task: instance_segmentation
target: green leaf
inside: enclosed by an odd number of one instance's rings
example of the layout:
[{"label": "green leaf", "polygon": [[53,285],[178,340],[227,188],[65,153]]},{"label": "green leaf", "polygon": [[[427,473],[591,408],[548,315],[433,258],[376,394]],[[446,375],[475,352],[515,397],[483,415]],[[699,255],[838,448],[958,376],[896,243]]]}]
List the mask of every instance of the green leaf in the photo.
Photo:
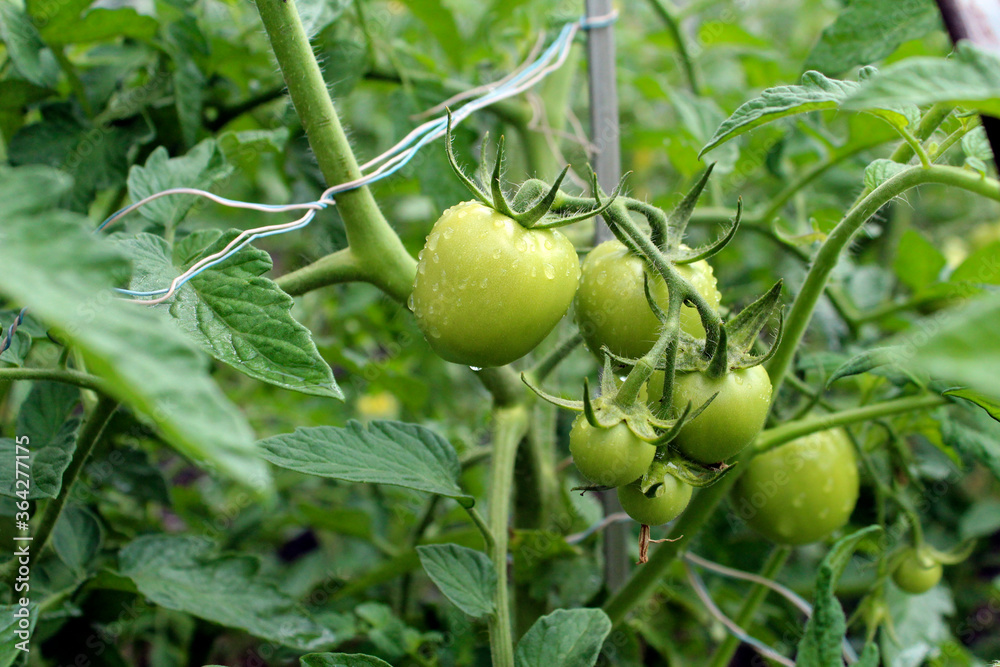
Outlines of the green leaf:
[{"label": "green leaf", "polygon": [[[893,267],[894,272],[901,282],[911,290],[915,291],[938,282],[940,275],[946,264],[946,260],[942,252],[921,233],[913,229],[907,229],[900,238]],[[866,171],[866,187],[867,183],[867,169]]]},{"label": "green leaf", "polygon": [[[159,146],[151,153],[144,166],[133,166],[129,172],[127,182],[130,197],[134,202],[164,190],[183,187],[205,189],[231,172],[232,167],[226,163],[214,140],[208,138],[190,150],[183,157],[169,158],[166,148]],[[170,195],[150,202],[139,209],[140,213],[149,220],[171,228],[183,219],[198,198],[193,195]]]},{"label": "green leaf", "polygon": [[902,43],[919,38],[938,28],[940,24],[938,8],[932,0],[900,0],[890,3],[879,0],[853,0],[837,17],[834,23],[824,29],[818,42],[808,56],[804,68],[817,70],[830,74],[838,74],[859,65],[868,65],[888,56]]},{"label": "green leaf", "polygon": [[448,599],[468,615],[480,618],[496,611],[493,596],[497,580],[497,573],[490,559],[483,552],[452,544],[417,546],[421,563],[429,576]]},{"label": "green leaf", "polygon": [[976,285],[1000,285],[1000,241],[993,241],[977,249],[972,253],[954,270],[949,278],[949,282],[964,282]]},{"label": "green leaf", "polygon": [[611,630],[611,621],[602,610],[590,608],[560,609],[538,619],[518,642],[515,657],[515,667],[591,667],[595,664],[605,640]]},{"label": "green leaf", "polygon": [[846,621],[843,610],[835,594],[836,585],[861,540],[881,530],[880,526],[870,526],[844,537],[837,541],[824,558],[819,567],[815,587],[816,591],[813,613],[806,625],[805,632],[798,646],[795,663],[800,667],[842,667],[841,647],[846,630]]},{"label": "green leaf", "polygon": [[201,71],[195,61],[186,54],[182,55],[174,53],[175,68],[172,74],[172,79],[174,94],[174,104],[185,146],[194,145],[202,126],[202,114],[204,103],[204,95],[207,85],[206,77]]},{"label": "green leaf", "polygon": [[367,427],[353,420],[344,427],[323,426],[298,428],[293,433],[276,436],[259,441],[265,459],[278,466],[309,474],[352,482],[388,484],[453,497],[465,506],[471,507],[474,499],[462,491],[457,482],[460,469],[455,450],[449,442],[434,432],[420,425],[389,421],[373,421]]},{"label": "green leaf", "polygon": [[10,163],[16,165],[42,164],[57,168],[71,176],[74,185],[64,202],[71,209],[82,212],[88,211],[96,191],[120,186],[125,180],[129,163],[129,154],[137,145],[145,142],[151,136],[150,129],[143,119],[105,126],[96,126],[74,105],[68,102],[54,102],[41,107],[41,120],[21,128],[11,139],[8,148]]},{"label": "green leaf", "polygon": [[[60,22],[48,22],[40,32],[47,43],[56,47],[68,44],[79,44],[103,41],[123,37],[138,40],[150,40],[156,35],[159,25],[155,18],[138,13],[133,7],[107,8],[96,7],[87,11],[83,15],[68,19],[68,23]],[[84,8],[90,4],[89,0],[83,4]]]},{"label": "green leaf", "polygon": [[723,143],[754,128],[781,118],[810,111],[837,108],[841,102],[858,89],[858,83],[827,78],[819,72],[809,71],[802,75],[802,85],[780,86],[764,90],[760,96],[745,103],[735,110],[731,116],[720,125],[713,136],[701,151],[702,155]]},{"label": "green leaf", "polygon": [[873,190],[883,183],[903,170],[907,169],[907,165],[902,164],[888,159],[876,159],[865,168],[863,183],[868,190]]},{"label": "green leaf", "polygon": [[30,82],[42,88],[52,88],[58,83],[59,67],[52,53],[46,47],[38,31],[23,9],[13,0],[0,0],[0,37],[6,46],[7,55],[19,74]]},{"label": "green leaf", "polygon": [[[72,178],[62,171],[47,166],[33,165],[13,169],[0,165],[0,192],[3,196],[3,208],[5,217],[21,214],[30,214],[54,208],[60,199],[72,189],[73,183]],[[38,195],[45,192],[44,197]]]},{"label": "green leaf", "polygon": [[953,396],[967,400],[977,405],[982,408],[995,420],[1000,421],[1000,401],[993,400],[979,392],[972,391],[965,388],[957,388],[944,391],[942,395]]},{"label": "green leaf", "polygon": [[984,127],[980,126],[975,128],[962,137],[961,146],[965,155],[970,158],[976,158],[983,161],[993,161],[993,153]]},{"label": "green leaf", "polygon": [[119,572],[133,581],[142,595],[161,607],[184,612],[226,627],[241,629],[255,636],[302,651],[316,650],[333,644],[337,638],[313,619],[301,605],[258,574],[259,562],[253,557],[232,554],[214,555],[212,544],[204,538],[158,535],[137,538],[122,549],[119,555]]},{"label": "green leaf", "polygon": [[887,667],[921,667],[930,658],[938,653],[938,646],[952,636],[947,618],[955,613],[955,606],[950,592],[945,586],[937,586],[923,594],[914,596],[901,591],[892,585],[886,592],[886,600],[895,631],[894,637],[885,632],[880,633],[880,641],[884,662]]},{"label": "green leaf", "polygon": [[68,505],[60,515],[52,534],[52,546],[61,560],[74,571],[80,573],[86,572],[93,564],[102,540],[102,530],[99,521],[89,510],[77,505]]},{"label": "green leaf", "polygon": [[[905,351],[901,346],[886,346],[863,351],[842,364],[830,375],[827,381],[827,387],[840,379],[869,372],[875,369],[885,366],[890,366],[894,369],[900,370],[899,361],[905,358],[903,355]],[[915,379],[916,384],[925,384]]]},{"label": "green leaf", "polygon": [[915,345],[914,366],[927,372],[933,377],[980,392],[993,399],[1000,399],[1000,392],[996,380],[996,370],[1000,365],[1000,293],[974,299],[962,307],[942,311],[926,322],[922,331],[934,332],[919,344]]},{"label": "green leaf", "polygon": [[272,130],[251,130],[235,132],[226,132],[217,138],[218,147],[222,152],[227,163],[235,165],[242,171],[250,171],[257,162],[259,156],[263,153],[280,153],[284,151],[288,141],[289,135],[288,128],[280,127]]},{"label": "green leaf", "polygon": [[864,83],[843,102],[843,108],[858,110],[912,104],[920,106],[946,102],[992,115],[1000,115],[1000,56],[978,48],[964,40],[959,42],[952,57],[948,58],[917,57],[907,59],[888,67]]},{"label": "green leaf", "polygon": [[6,79],[0,82],[0,111],[13,111],[20,115],[27,107],[56,93],[51,89],[38,86],[28,81],[19,79]]},{"label": "green leaf", "polygon": [[1000,481],[1000,442],[986,434],[968,427],[953,420],[942,420],[941,425],[941,437],[945,444],[953,448],[960,453],[984,465],[996,478]]},{"label": "green leaf", "polygon": [[[70,463],[75,447],[80,420],[71,415],[80,398],[79,389],[75,386],[51,382],[36,382],[18,414],[17,435],[29,439],[26,445],[30,451],[29,459],[31,480],[29,499],[55,498],[61,489],[63,473]],[[16,448],[14,439],[2,439],[0,443],[0,454],[3,458],[0,464],[0,494],[13,497],[17,489],[14,461]]]},{"label": "green leaf", "polygon": [[987,498],[977,500],[961,518],[959,522],[958,530],[960,538],[964,541],[984,537],[988,537],[1000,530],[1000,500]]},{"label": "green leaf", "polygon": [[[308,330],[290,315],[294,301],[271,280],[262,276],[272,269],[271,257],[264,251],[248,245],[223,263],[205,271],[180,288],[172,302],[159,307],[168,311],[183,331],[215,358],[249,376],[277,386],[313,395],[344,398],[329,366],[320,355]],[[142,234],[120,241],[124,252],[134,260],[134,272],[130,288],[142,292],[166,286],[195,260],[221,250],[239,234],[237,229],[223,234],[215,230],[206,230],[185,237],[171,253],[168,243],[156,235]]]},{"label": "green leaf", "polygon": [[410,10],[415,17],[421,21],[436,40],[448,58],[451,65],[457,67],[461,65],[465,41],[459,30],[453,12],[440,0],[403,0],[403,4]]},{"label": "green leaf", "polygon": [[0,232],[0,294],[29,307],[40,319],[59,330],[57,334],[81,352],[90,371],[104,379],[111,394],[154,419],[165,440],[203,466],[211,467],[262,492],[270,490],[270,474],[253,445],[253,436],[244,418],[210,379],[202,357],[163,314],[114,298],[110,291],[113,278],[124,273],[126,263],[107,243],[82,229],[88,221],[68,212],[52,212],[6,218]]},{"label": "green leaf", "polygon": [[[27,607],[11,604],[13,605],[0,605],[0,667],[9,667],[21,656],[26,654],[18,647],[19,643],[26,642],[22,645],[28,649],[32,648],[28,640],[35,629],[38,613],[37,605],[33,604]],[[28,626],[27,630],[20,628],[20,622],[23,617],[14,615],[21,613],[22,609],[27,609],[27,618]]]},{"label": "green leaf", "polygon": [[300,657],[300,666],[305,667],[393,667],[377,657],[363,654],[323,653],[306,654]]}]

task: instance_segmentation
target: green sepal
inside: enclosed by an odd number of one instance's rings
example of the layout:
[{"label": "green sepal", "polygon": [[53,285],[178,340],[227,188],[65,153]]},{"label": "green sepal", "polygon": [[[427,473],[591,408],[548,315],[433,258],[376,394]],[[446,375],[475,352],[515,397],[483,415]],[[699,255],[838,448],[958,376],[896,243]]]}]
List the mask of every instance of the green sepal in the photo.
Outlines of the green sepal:
[{"label": "green sepal", "polygon": [[521,375],[522,382],[534,393],[540,398],[557,406],[577,412],[584,411],[584,402],[557,397],[544,391],[534,383],[534,379],[530,377],[528,373],[522,372]]},{"label": "green sepal", "polygon": [[610,195],[603,202],[595,192],[596,208],[567,216],[560,216],[548,213],[530,228],[534,229],[550,229],[564,226],[600,215],[606,211],[614,203],[621,192],[627,179],[631,172],[626,172]]},{"label": "green sepal", "polygon": [[583,403],[583,410],[585,417],[590,425],[593,427],[599,427],[604,426],[598,420],[590,395],[589,384],[588,378],[584,378]]},{"label": "green sepal", "polygon": [[968,559],[974,550],[976,545],[975,540],[970,540],[955,547],[947,551],[941,551],[929,545],[925,544],[923,548],[931,559],[943,565],[953,565],[961,563]]},{"label": "green sepal", "polygon": [[712,485],[736,467],[723,464],[721,468],[709,467],[689,461],[680,457],[661,457],[657,456],[639,482],[640,488],[647,497],[655,497],[657,489],[663,482],[667,474],[688,485],[701,488]]},{"label": "green sepal", "polygon": [[739,198],[737,204],[737,212],[724,234],[714,242],[698,248],[685,250],[678,249],[671,258],[674,264],[688,264],[707,259],[719,253],[734,237],[739,227],[743,209],[742,198]]},{"label": "green sepal", "polygon": [[717,379],[722,377],[729,371],[729,360],[728,335],[725,325],[719,328],[719,337],[711,358],[705,371],[706,376],[712,379]]},{"label": "green sepal", "polygon": [[467,176],[458,164],[453,150],[452,121],[452,115],[449,108],[447,116],[448,120],[445,140],[446,152],[449,163],[461,182],[466,186],[477,200],[486,205],[493,207],[489,197],[472,179]]},{"label": "green sepal", "polygon": [[645,270],[643,273],[643,284],[645,297],[650,308],[660,323],[662,324],[667,321],[667,313],[663,311],[661,307],[657,304],[649,289],[649,274]]},{"label": "green sepal", "polygon": [[726,330],[731,357],[734,361],[749,353],[765,325],[773,316],[776,309],[780,307],[780,297],[783,280],[779,280],[768,292],[746,307],[736,316],[728,321],[724,326]]},{"label": "green sepal", "polygon": [[511,218],[515,218],[515,213],[510,207],[502,188],[501,180],[502,176],[502,167],[504,155],[504,135],[500,136],[493,171],[490,182],[493,201],[492,205],[495,210],[504,215]]},{"label": "green sepal", "polygon": [[668,228],[667,249],[675,249],[679,247],[692,214],[714,168],[715,163],[710,163],[691,189],[671,212],[668,218]]},{"label": "green sepal", "polygon": [[517,213],[513,216],[524,228],[531,228],[548,213],[554,203],[559,191],[559,189],[570,167],[568,164],[563,169],[544,196],[533,206],[529,209],[521,213]]},{"label": "green sepal", "polygon": [[730,366],[733,370],[750,368],[759,365],[764,364],[772,358],[780,345],[783,336],[784,318],[784,310],[778,309],[778,323],[775,336],[769,347],[763,354],[755,356],[748,354],[743,355],[738,359],[731,362]]}]

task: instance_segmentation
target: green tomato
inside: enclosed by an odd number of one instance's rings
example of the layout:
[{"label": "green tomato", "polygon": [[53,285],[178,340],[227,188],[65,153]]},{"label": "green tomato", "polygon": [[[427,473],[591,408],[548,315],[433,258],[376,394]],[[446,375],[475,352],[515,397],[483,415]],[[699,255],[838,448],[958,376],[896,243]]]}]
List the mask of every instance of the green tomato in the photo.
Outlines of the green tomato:
[{"label": "green tomato", "polygon": [[[583,264],[581,281],[576,300],[576,318],[587,345],[597,355],[604,344],[615,354],[633,358],[640,357],[651,349],[662,326],[650,308],[644,292],[644,265],[642,259],[628,251],[622,243],[612,239],[599,245],[589,252]],[[676,265],[681,276],[688,280],[713,308],[717,309],[721,298],[711,266],[703,260],[687,265]],[[704,337],[704,330],[697,310],[689,306],[682,306],[680,320],[682,329],[694,337]],[[668,287],[659,275],[650,280],[650,293],[664,311],[668,307]]]},{"label": "green tomato", "polygon": [[892,576],[894,583],[905,592],[912,594],[921,594],[933,588],[942,578],[943,569],[942,564],[933,559],[929,554],[922,553],[915,549],[911,548],[905,552],[893,571]]},{"label": "green tomato", "polygon": [[609,487],[617,487],[635,480],[642,476],[652,463],[657,448],[634,435],[623,421],[609,428],[593,427],[582,414],[575,420],[570,433],[570,451],[576,466],[585,477],[596,484]]},{"label": "green tomato", "polygon": [[846,433],[841,429],[833,429],[804,436],[754,457],[734,487],[732,500],[737,512],[753,529],[775,542],[792,545],[805,544],[825,538],[847,522],[856,504],[859,492],[859,480],[855,451]]},{"label": "green tomato", "polygon": [[419,256],[416,278],[409,303],[421,330],[436,353],[446,360],[475,367],[502,366],[524,356],[548,335],[570,306],[579,281],[580,267],[575,247],[557,230],[530,230],[479,202],[469,201],[449,208],[434,225]]},{"label": "green tomato", "polygon": [[[700,372],[675,375],[672,404],[676,411],[682,411],[690,400],[695,410],[716,394],[711,404],[695,418],[683,426],[673,444],[691,459],[704,463],[714,463],[728,459],[746,447],[757,435],[763,426],[769,408],[772,389],[768,374],[762,366],[732,371],[717,379],[712,379]],[[662,374],[658,386],[649,388],[650,398],[662,395]]]},{"label": "green tomato", "polygon": [[669,522],[681,514],[687,506],[692,495],[692,487],[670,475],[666,475],[663,484],[658,487],[653,498],[646,497],[642,492],[638,481],[618,488],[617,494],[622,507],[630,517],[641,524],[650,525],[658,525]]}]

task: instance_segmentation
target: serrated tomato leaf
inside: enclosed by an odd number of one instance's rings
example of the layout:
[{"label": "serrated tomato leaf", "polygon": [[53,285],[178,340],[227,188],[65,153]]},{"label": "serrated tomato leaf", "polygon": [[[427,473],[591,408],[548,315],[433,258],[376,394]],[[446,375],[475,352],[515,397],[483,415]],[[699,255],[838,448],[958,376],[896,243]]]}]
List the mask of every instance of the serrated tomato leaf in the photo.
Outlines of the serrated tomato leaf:
[{"label": "serrated tomato leaf", "polygon": [[587,608],[560,609],[538,619],[518,642],[515,657],[515,667],[592,667],[597,660],[604,642],[611,630],[611,621],[601,609]]},{"label": "serrated tomato leaf", "polygon": [[492,562],[484,553],[454,544],[417,546],[417,551],[423,568],[445,596],[465,613],[475,617],[483,617],[495,610],[493,596],[497,579],[497,574]]},{"label": "serrated tomato leaf", "polygon": [[[223,263],[201,273],[180,288],[173,299],[159,308],[166,309],[183,331],[216,359],[251,377],[280,387],[314,395],[343,398],[329,366],[319,353],[308,329],[291,317],[293,299],[263,275],[273,267],[270,256],[261,250],[248,245]],[[224,233],[209,229],[190,235],[179,242],[172,252],[166,241],[156,235],[142,234],[119,241],[124,251],[133,258],[134,271],[130,287],[142,291],[164,287],[198,258],[215,253],[227,245],[239,232],[234,230]]]},{"label": "serrated tomato leaf", "polygon": [[373,421],[366,426],[353,420],[344,427],[323,426],[298,428],[292,433],[270,437],[259,442],[264,458],[278,466],[313,475],[354,482],[389,484],[452,497],[469,508],[474,500],[462,491],[457,482],[460,469],[456,452],[449,442],[431,430],[420,425],[389,421]]}]

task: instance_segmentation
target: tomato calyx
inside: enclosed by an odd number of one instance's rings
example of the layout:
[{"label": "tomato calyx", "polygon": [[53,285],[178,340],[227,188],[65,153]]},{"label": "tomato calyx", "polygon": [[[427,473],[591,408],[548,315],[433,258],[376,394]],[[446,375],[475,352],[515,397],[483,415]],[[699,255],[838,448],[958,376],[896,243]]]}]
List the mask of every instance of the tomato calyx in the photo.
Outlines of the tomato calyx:
[{"label": "tomato calyx", "polygon": [[[569,215],[560,215],[551,211],[559,199],[565,199],[566,195],[560,191],[560,187],[571,166],[566,165],[551,185],[537,179],[531,179],[522,184],[512,201],[508,199],[502,184],[502,173],[504,161],[504,136],[500,137],[488,189],[483,188],[464,172],[457,162],[452,145],[452,117],[449,111],[446,139],[446,151],[449,163],[459,179],[480,203],[515,221],[526,229],[549,229],[575,223],[601,214],[614,204],[622,189],[628,174],[624,174],[618,185],[610,195],[603,199],[598,188],[594,189],[594,204],[589,203]],[[484,169],[483,180],[487,181]],[[591,177],[596,181],[596,176]]]}]

